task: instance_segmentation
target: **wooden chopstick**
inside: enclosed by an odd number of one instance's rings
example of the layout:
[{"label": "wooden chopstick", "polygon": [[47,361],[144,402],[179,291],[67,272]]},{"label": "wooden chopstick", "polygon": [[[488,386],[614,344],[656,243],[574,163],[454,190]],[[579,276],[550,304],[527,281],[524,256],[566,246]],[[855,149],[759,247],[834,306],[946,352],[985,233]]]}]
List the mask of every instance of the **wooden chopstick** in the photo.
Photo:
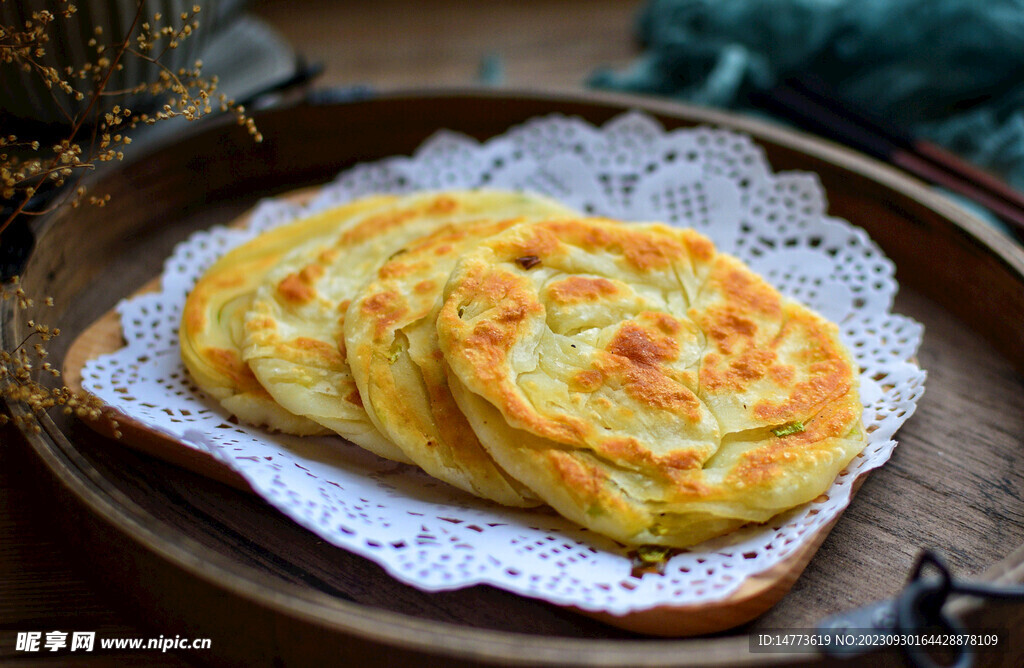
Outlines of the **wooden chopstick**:
[{"label": "wooden chopstick", "polygon": [[787,80],[765,93],[755,96],[755,103],[812,131],[890,163],[922,179],[961,195],[985,207],[1007,224],[1019,239],[1024,235],[1024,195],[993,175],[963,160],[935,144],[914,137],[899,127],[841,100],[819,79],[807,76]]}]

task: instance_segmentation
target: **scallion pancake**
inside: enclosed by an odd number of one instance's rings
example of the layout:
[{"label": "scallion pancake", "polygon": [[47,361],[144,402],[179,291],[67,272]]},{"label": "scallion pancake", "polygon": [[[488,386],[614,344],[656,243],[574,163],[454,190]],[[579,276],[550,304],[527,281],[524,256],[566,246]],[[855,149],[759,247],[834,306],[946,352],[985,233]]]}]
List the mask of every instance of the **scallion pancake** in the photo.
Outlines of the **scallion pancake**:
[{"label": "scallion pancake", "polygon": [[843,467],[864,447],[856,368],[834,325],[781,295],[737,260],[717,252],[712,243],[695,232],[651,224],[623,224],[596,218],[520,224],[484,241],[462,257],[449,278],[436,324],[439,346],[450,369],[449,386],[459,406],[492,458],[505,470],[570,520],[627,544],[657,544],[686,547],[752,522],[760,522],[823,494]]},{"label": "scallion pancake", "polygon": [[346,310],[364,282],[371,278],[378,267],[416,239],[445,225],[519,217],[542,217],[565,212],[564,207],[548,199],[523,193],[491,190],[420,193],[402,197],[382,209],[365,215],[326,245],[297,252],[281,261],[266,277],[245,317],[243,358],[261,384],[278,403],[294,414],[302,415],[382,457],[409,463],[410,458],[379,431],[367,414],[347,360],[343,331]]},{"label": "scallion pancake", "polygon": [[323,426],[288,411],[275,402],[257,380],[243,360],[241,351],[245,313],[265,275],[287,254],[304,245],[319,246],[354,219],[393,200],[392,196],[376,196],[366,198],[269,230],[225,254],[204,273],[189,294],[184,307],[179,333],[182,360],[196,384],[217,400],[234,416],[247,423],[297,435],[329,433]]},{"label": "scallion pancake", "polygon": [[379,430],[400,447],[418,465],[433,476],[473,494],[507,505],[530,506],[540,503],[535,495],[500,469],[481,444],[448,389],[444,362],[438,348],[435,321],[441,305],[442,291],[451,270],[459,258],[479,242],[522,221],[513,219],[444,227],[410,245],[409,249],[386,262],[352,302],[345,320],[345,336],[348,359],[369,416]]}]

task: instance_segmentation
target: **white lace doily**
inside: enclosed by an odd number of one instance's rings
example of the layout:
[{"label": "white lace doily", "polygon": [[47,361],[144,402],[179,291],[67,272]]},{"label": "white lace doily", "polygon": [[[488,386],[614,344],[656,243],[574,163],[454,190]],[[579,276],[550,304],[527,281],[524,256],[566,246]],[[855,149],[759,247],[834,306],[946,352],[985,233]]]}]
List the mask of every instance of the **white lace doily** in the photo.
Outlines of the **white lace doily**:
[{"label": "white lace doily", "polygon": [[[484,583],[554,603],[619,614],[665,604],[686,605],[725,599],[750,575],[763,571],[783,560],[848,505],[853,479],[887,461],[895,445],[894,432],[913,412],[926,376],[912,361],[923,333],[920,324],[889,312],[897,289],[893,265],[863,231],[827,215],[824,193],[814,174],[772,173],[761,150],[746,135],[707,127],[667,132],[648,116],[629,112],[598,128],[573,118],[556,115],[532,120],[482,144],[455,133],[440,131],[411,157],[397,157],[354,167],[323,188],[313,203],[303,207],[271,200],[259,204],[247,229],[216,228],[199,232],[178,246],[165,265],[162,291],[125,301],[119,306],[127,348],[89,363],[84,370],[84,386],[115,408],[191,447],[208,451],[243,476],[262,497],[323,539],[373,560],[399,580],[426,590],[444,590]],[[338,438],[291,438],[228,422],[227,413],[193,386],[179,358],[177,335],[180,312],[189,288],[217,256],[270,227],[369,193],[479,186],[525,189],[549,195],[583,211],[629,220],[655,220],[693,227],[712,238],[721,250],[739,256],[780,289],[838,323],[860,366],[868,444],[824,496],[763,526],[749,527],[672,557],[662,573],[633,577],[627,550],[607,539],[577,527],[549,511],[510,509],[476,499],[427,476],[413,467],[386,462]]]}]

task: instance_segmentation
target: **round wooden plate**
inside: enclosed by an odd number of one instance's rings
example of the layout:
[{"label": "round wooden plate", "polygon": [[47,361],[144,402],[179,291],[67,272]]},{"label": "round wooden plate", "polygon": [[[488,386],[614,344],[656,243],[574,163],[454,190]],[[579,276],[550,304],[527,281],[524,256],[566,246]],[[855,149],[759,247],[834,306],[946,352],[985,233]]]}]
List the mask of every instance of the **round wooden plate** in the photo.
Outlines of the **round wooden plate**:
[{"label": "round wooden plate", "polygon": [[[560,111],[598,124],[632,107],[646,110],[668,127],[708,123],[748,132],[763,146],[775,170],[799,169],[817,172],[830,198],[830,212],[865,228],[895,262],[902,288],[894,308],[927,326],[919,361],[929,372],[928,388],[916,414],[899,433],[900,445],[889,464],[872,474],[789,594],[756,621],[712,639],[657,640],[631,634],[552,606],[486,587],[430,595],[397,583],[374,564],[325,544],[248,494],[128,448],[63,417],[41,420],[42,433],[27,435],[66,511],[54,521],[80,544],[96,575],[160,634],[213,638],[213,657],[238,665],[419,664],[443,659],[444,665],[483,663],[570,665],[693,665],[823,661],[817,654],[751,654],[749,635],[763,629],[810,628],[822,617],[897,594],[920,548],[944,550],[957,576],[1015,582],[1024,578],[1024,452],[1020,444],[1024,429],[1024,252],[962,210],[890,168],[811,137],[733,115],[633,97],[553,95],[475,91],[394,94],[347,104],[276,109],[256,117],[266,142],[257,146],[230,123],[213,124],[97,180],[93,189],[112,195],[108,208],[70,210],[42,221],[23,283],[32,297],[53,296],[57,306],[42,317],[68,334],[67,341],[157,274],[172,245],[200,227],[228,222],[263,196],[323,182],[354,163],[410,152],[437,129],[449,128],[484,140],[534,116]],[[1021,624],[1021,610],[958,603],[958,610],[972,626],[1011,629]],[[1,342],[9,347],[32,314],[16,312],[6,302]],[[1024,657],[1024,648],[1011,636],[1002,656]],[[50,360],[60,364],[66,350],[55,344]]]}]

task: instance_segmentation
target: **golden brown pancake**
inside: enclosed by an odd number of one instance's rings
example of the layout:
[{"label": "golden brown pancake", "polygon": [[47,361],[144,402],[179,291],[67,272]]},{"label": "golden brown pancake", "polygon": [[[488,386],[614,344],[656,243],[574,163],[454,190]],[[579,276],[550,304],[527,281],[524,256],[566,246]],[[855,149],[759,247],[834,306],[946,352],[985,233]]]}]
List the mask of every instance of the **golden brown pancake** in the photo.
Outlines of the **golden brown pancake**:
[{"label": "golden brown pancake", "polygon": [[519,225],[486,240],[461,259],[449,278],[436,325],[441,349],[450,368],[449,383],[455,399],[488,452],[503,469],[572,521],[625,543],[689,546],[751,522],[760,522],[819,496],[864,445],[856,367],[839,341],[837,328],[806,308],[784,298],[740,262],[717,252],[709,240],[694,232],[657,225],[626,225],[599,219],[575,219]]},{"label": "golden brown pancake", "polygon": [[343,333],[346,310],[360,287],[378,267],[412,241],[445,225],[525,216],[546,216],[565,212],[564,207],[540,196],[493,190],[422,193],[402,197],[383,208],[366,214],[349,226],[330,243],[296,252],[282,260],[266,277],[245,317],[243,358],[261,384],[279,404],[292,413],[302,415],[380,456],[398,461],[410,462],[404,452],[379,432],[367,414],[346,357]]},{"label": "golden brown pancake", "polygon": [[531,506],[540,503],[535,495],[502,471],[483,447],[448,390],[444,364],[437,343],[435,323],[445,282],[459,257],[483,240],[522,221],[514,219],[444,227],[410,245],[407,250],[384,264],[353,301],[345,318],[345,337],[348,359],[367,413],[379,430],[401,448],[413,461],[431,475],[475,495],[508,505]]},{"label": "golden brown pancake", "polygon": [[260,384],[242,359],[241,350],[244,315],[264,276],[288,253],[305,244],[322,244],[329,234],[335,233],[354,218],[394,200],[389,196],[375,196],[362,199],[265,232],[227,253],[211,266],[198,281],[186,300],[179,332],[182,359],[197,385],[220,402],[228,411],[244,422],[298,435],[329,433],[323,426],[288,411],[277,404]]}]

